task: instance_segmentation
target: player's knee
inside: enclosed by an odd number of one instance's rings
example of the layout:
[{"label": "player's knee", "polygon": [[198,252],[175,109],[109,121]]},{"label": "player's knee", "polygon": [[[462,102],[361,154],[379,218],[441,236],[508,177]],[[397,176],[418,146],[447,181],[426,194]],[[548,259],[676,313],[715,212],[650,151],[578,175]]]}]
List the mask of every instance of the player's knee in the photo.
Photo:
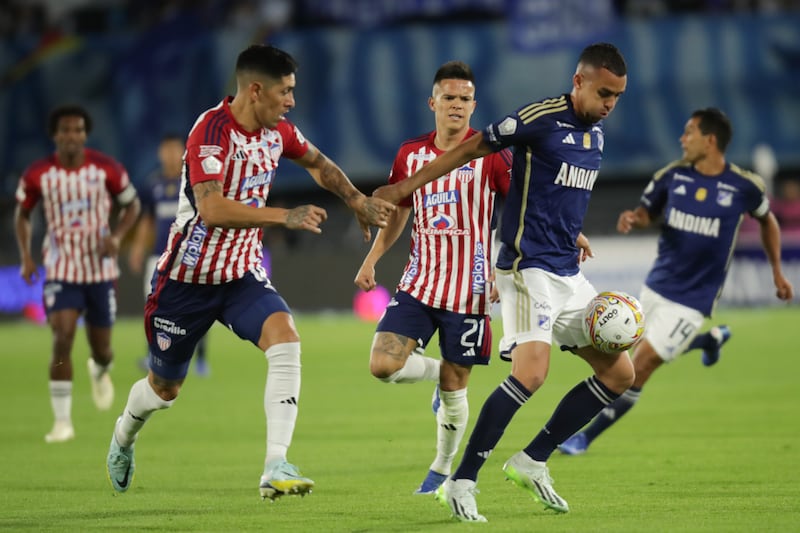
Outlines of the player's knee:
[{"label": "player's knee", "polygon": [[61,355],[68,356],[74,341],[74,330],[65,330],[57,329],[53,331],[53,348],[55,353]]},{"label": "player's knee", "polygon": [[617,365],[614,369],[603,376],[599,376],[601,381],[610,389],[615,392],[621,394],[635,384],[636,376],[633,365]]},{"label": "player's knee", "polygon": [[177,397],[181,387],[181,382],[158,380],[155,382],[150,381],[150,386],[152,389],[160,399],[166,402],[173,402]]},{"label": "player's knee", "polygon": [[370,373],[376,378],[386,382],[393,382],[393,378],[403,367],[402,362],[389,357],[382,353],[373,352],[370,358]]}]

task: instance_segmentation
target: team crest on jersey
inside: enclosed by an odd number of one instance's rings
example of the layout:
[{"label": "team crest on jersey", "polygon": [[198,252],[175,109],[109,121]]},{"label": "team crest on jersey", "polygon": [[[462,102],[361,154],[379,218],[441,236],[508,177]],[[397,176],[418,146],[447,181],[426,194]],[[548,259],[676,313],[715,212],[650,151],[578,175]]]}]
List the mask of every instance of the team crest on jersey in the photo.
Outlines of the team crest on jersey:
[{"label": "team crest on jersey", "polygon": [[222,169],[222,162],[217,158],[213,156],[209,156],[201,161],[201,166],[206,174],[219,174]]},{"label": "team crest on jersey", "polygon": [[701,187],[700,186],[695,193],[695,198],[697,201],[702,202],[707,198],[707,189]]},{"label": "team crest on jersey", "polygon": [[457,170],[456,177],[460,183],[465,184],[469,183],[473,179],[474,175],[474,169],[468,165],[466,165]]},{"label": "team crest on jersey", "polygon": [[586,149],[590,149],[591,147],[591,135],[589,132],[585,132],[583,136],[583,148]]},{"label": "team crest on jersey", "polygon": [[161,351],[166,351],[171,345],[171,338],[165,333],[161,332],[157,332],[156,337],[157,345]]},{"label": "team crest on jersey", "polygon": [[733,198],[733,193],[729,191],[719,190],[717,192],[717,202],[720,206],[727,207],[731,207]]},{"label": "team crest on jersey", "polygon": [[456,203],[460,202],[460,191],[456,190],[447,191],[425,194],[423,198],[423,204],[424,208],[431,208],[436,206]]},{"label": "team crest on jersey", "polygon": [[537,318],[537,323],[540,328],[544,330],[551,330],[551,323],[550,316],[543,314],[539,314]]},{"label": "team crest on jersey", "polygon": [[506,117],[498,126],[498,130],[500,134],[505,136],[513,134],[516,130],[517,125],[517,121],[511,117]]}]

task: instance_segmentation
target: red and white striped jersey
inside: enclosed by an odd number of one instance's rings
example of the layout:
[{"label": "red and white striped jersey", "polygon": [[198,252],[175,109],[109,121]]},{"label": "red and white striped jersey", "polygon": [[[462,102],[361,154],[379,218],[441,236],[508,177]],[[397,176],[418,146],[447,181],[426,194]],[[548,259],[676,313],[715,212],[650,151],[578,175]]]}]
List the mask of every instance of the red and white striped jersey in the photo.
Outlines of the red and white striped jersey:
[{"label": "red and white striped jersey", "polygon": [[292,123],[285,119],[274,129],[263,128],[254,132],[245,131],[234,119],[229,106],[232,97],[228,97],[217,105],[200,115],[189,134],[187,141],[177,215],[172,225],[167,246],[158,263],[159,271],[168,270],[171,279],[183,282],[199,284],[222,284],[242,277],[248,272],[253,272],[261,279],[268,279],[262,264],[262,228],[227,229],[218,227],[210,230],[199,215],[192,190],[192,186],[205,181],[216,180],[222,183],[222,193],[225,198],[258,208],[265,206],[281,155],[294,160],[307,153],[308,145],[301,133]]},{"label": "red and white striped jersey", "polygon": [[101,257],[100,250],[103,237],[110,233],[109,218],[111,212],[112,198],[116,197],[121,204],[126,205],[136,197],[136,193],[123,166],[112,158],[96,150],[85,148],[84,163],[77,169],[67,169],[60,164],[55,154],[32,163],[21,177],[16,193],[16,200],[25,210],[32,210],[41,199],[47,227],[45,239],[42,247],[47,280],[60,281],[71,283],[96,283],[115,280],[120,276],[116,257]]},{"label": "red and white striped jersey", "polygon": [[[491,271],[492,228],[496,193],[505,196],[509,188],[511,155],[508,149],[471,161],[417,190],[400,204],[414,208],[410,255],[397,289],[404,291],[428,306],[460,313],[475,314],[488,314],[490,309],[488,276]],[[402,143],[395,160],[388,182],[395,183],[404,180],[442,153],[434,144],[435,132]],[[470,128],[467,138],[478,132]]]}]

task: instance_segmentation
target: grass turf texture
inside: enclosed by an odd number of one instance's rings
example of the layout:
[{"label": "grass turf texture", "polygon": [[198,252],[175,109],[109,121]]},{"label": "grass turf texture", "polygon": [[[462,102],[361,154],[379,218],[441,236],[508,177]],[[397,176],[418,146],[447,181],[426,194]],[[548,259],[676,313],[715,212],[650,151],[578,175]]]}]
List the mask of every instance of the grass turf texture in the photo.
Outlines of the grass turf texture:
[{"label": "grass turf texture", "polygon": [[[633,412],[598,440],[584,456],[568,457],[555,453],[549,463],[557,491],[570,503],[570,514],[547,513],[526,494],[503,479],[502,462],[525,445],[546,420],[563,394],[588,374],[588,366],[573,356],[554,352],[548,382],[519,412],[480,474],[478,504],[489,525],[456,524],[431,496],[412,496],[434,456],[435,424],[430,409],[431,384],[386,385],[370,377],[367,362],[374,325],[343,316],[308,315],[296,317],[303,342],[303,380],[299,418],[289,459],[318,484],[312,495],[304,498],[287,497],[272,503],[262,502],[257,492],[264,451],[263,390],[266,364],[264,355],[219,325],[210,332],[210,378],[190,374],[174,407],[153,415],[137,441],[136,476],[129,492],[115,495],[105,475],[105,458],[114,420],[124,406],[130,385],[142,375],[135,364],[145,348],[140,320],[121,320],[114,329],[116,398],[111,412],[97,412],[92,403],[84,360],[88,353],[84,330],[80,330],[74,351],[73,419],[77,439],[63,444],[45,444],[43,437],[52,424],[47,387],[50,334],[46,327],[17,323],[1,323],[0,424],[0,529],[18,530],[291,531],[451,531],[481,527],[502,531],[797,531],[800,527],[800,426],[797,422],[799,360],[794,333],[798,316],[797,307],[765,310],[723,310],[714,321],[729,324],[734,334],[716,367],[703,368],[698,351],[657,372]],[[494,356],[491,366],[476,369],[470,389],[470,430],[485,397],[507,374],[511,367]],[[500,338],[501,324],[495,321],[495,341]],[[438,356],[438,347],[432,343],[427,352]]]}]

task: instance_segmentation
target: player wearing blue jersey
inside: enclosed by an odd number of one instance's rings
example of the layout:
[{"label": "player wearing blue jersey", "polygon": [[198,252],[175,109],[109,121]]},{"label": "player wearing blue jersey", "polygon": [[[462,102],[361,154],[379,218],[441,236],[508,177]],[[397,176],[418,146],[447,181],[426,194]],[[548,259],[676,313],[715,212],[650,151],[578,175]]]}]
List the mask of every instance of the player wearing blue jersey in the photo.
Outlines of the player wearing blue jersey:
[{"label": "player wearing blue jersey", "polygon": [[639,398],[642,388],[657,368],[672,361],[689,349],[704,347],[704,364],[716,362],[721,336],[712,329],[712,334],[696,335],[705,317],[711,316],[725,280],[740,224],[747,213],[760,224],[762,245],[772,269],[776,295],[781,301],[793,298],[793,287],[781,271],[780,226],[770,210],[763,180],[758,176],[727,162],[724,153],[732,135],[732,127],[727,117],[718,109],[708,108],[693,112],[680,139],[684,158],[658,171],[645,189],[638,208],[621,212],[617,226],[618,231],[627,234],[631,229],[648,227],[659,218],[662,222],[657,258],[646,279],[640,299],[648,319],[644,339],[636,346],[633,358],[636,376],[632,387],[601,412],[585,430],[573,436],[560,446],[562,452],[572,455],[583,453],[594,439],[631,409]]},{"label": "player wearing blue jersey", "polygon": [[611,44],[597,43],[582,50],[569,93],[525,105],[442,155],[402,182],[379,189],[375,195],[397,202],[416,188],[473,159],[513,145],[514,149],[511,185],[503,213],[496,283],[500,294],[505,344],[511,347],[512,371],[484,403],[458,469],[436,492],[437,499],[448,506],[455,517],[463,521],[487,521],[478,511],[474,495],[478,473],[517,411],[543,383],[549,369],[551,344],[571,350],[589,363],[595,373],[566,393],[547,424],[524,449],[511,457],[503,467],[508,478],[527,491],[548,508],[567,513],[569,504],[554,491],[546,462],[557,446],[633,385],[633,366],[626,352],[610,355],[594,350],[581,325],[585,305],[598,293],[580,272],[579,263],[582,254],[577,245],[589,199],[598,176],[604,143],[602,121],[613,111],[626,86],[626,64],[619,50]]},{"label": "player wearing blue jersey", "polygon": [[[140,195],[142,206],[142,212],[131,247],[129,255],[129,266],[132,272],[144,275],[144,298],[150,293],[152,277],[159,257],[166,248],[171,225],[177,214],[183,164],[184,139],[177,135],[169,134],[164,136],[159,144],[158,151],[159,168],[149,175]],[[200,376],[208,376],[209,369],[206,357],[208,337],[204,336],[198,343],[196,349],[195,369]],[[141,366],[147,371],[148,365],[146,355],[142,360]]]}]

